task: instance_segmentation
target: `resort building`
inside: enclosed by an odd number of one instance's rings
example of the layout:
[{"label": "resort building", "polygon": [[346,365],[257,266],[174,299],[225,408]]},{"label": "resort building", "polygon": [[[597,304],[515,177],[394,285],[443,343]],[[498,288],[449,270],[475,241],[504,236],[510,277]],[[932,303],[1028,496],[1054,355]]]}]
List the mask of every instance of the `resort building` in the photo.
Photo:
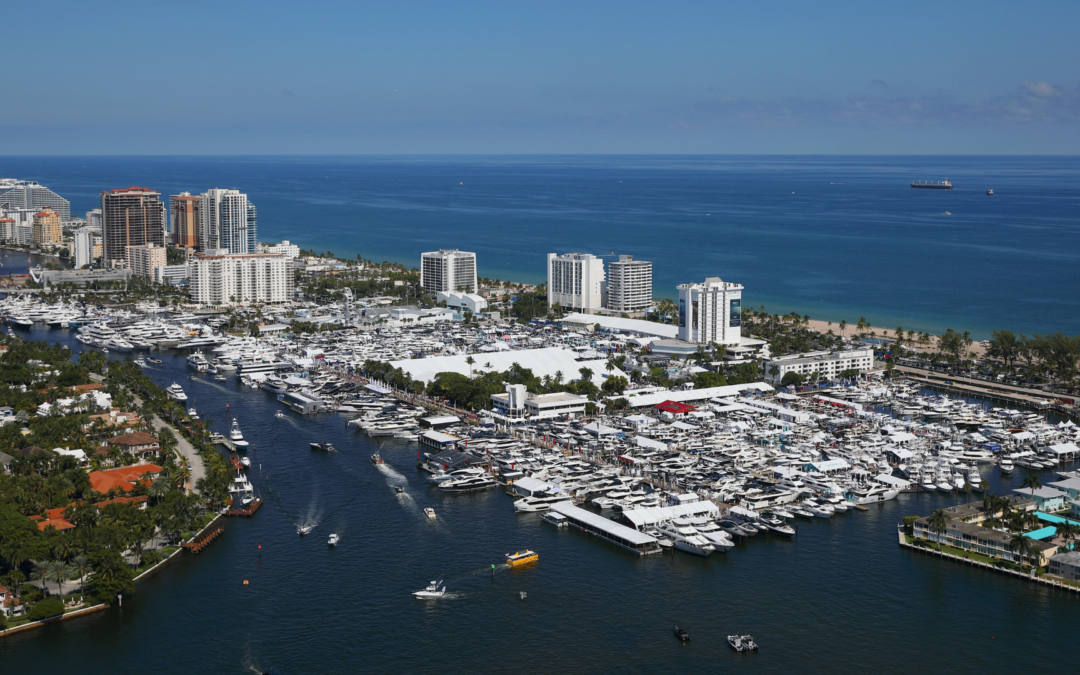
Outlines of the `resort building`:
[{"label": "resort building", "polygon": [[608,267],[607,280],[607,309],[614,312],[629,313],[643,312],[652,305],[653,275],[651,262],[635,260],[630,255],[620,255],[618,261],[611,262]]},{"label": "resort building", "polygon": [[808,379],[815,373],[820,373],[819,378],[826,380],[832,380],[838,377],[841,372],[848,370],[857,370],[860,374],[873,370],[873,347],[834,352],[824,351],[782,356],[770,356],[765,358],[763,362],[766,381],[775,384],[781,382],[788,372],[794,372]]},{"label": "resort building", "polygon": [[166,265],[166,249],[162,246],[151,243],[139,246],[129,246],[127,253],[128,267],[132,272],[134,276],[149,279],[153,279],[155,268]]},{"label": "resort building", "polygon": [[222,249],[206,254],[197,254],[190,262],[190,292],[192,300],[200,304],[218,306],[229,304],[252,302],[277,303],[291,301],[293,294],[293,275],[290,261],[280,254],[231,254]]},{"label": "resort building", "polygon": [[726,345],[739,345],[741,340],[741,294],[744,289],[742,285],[723,281],[718,277],[709,277],[703,283],[683,284],[678,286],[679,298],[679,339],[688,342],[703,344],[715,343]]},{"label": "resort building", "polygon": [[591,314],[602,308],[605,289],[605,276],[603,260],[591,254],[577,253],[560,254],[548,253],[547,276],[548,304],[554,306],[558,306]]},{"label": "resort building", "polygon": [[32,229],[34,243],[41,245],[48,245],[61,243],[63,239],[60,215],[51,208],[47,207],[33,216]]},{"label": "resort building", "polygon": [[188,192],[170,196],[170,227],[172,243],[180,248],[189,249],[198,248],[199,244],[198,234],[201,228],[203,201],[201,197],[192,195]]},{"label": "resort building", "polygon": [[101,192],[102,231],[104,247],[103,256],[106,265],[110,266],[122,261],[126,264],[128,247],[152,244],[164,247],[166,222],[163,203],[158,192],[140,187],[130,187]]},{"label": "resort building", "polygon": [[0,178],[0,210],[27,209],[37,212],[49,208],[58,213],[63,221],[70,218],[70,202],[54,192],[34,181],[29,181],[5,178]]},{"label": "resort building", "polygon": [[226,249],[229,254],[252,254],[256,253],[257,227],[257,213],[254,204],[249,201],[247,195],[234,189],[220,189],[214,188],[201,195],[201,225],[197,237],[199,250],[204,252],[212,250]]},{"label": "resort building", "polygon": [[437,251],[422,253],[420,286],[431,293],[449,292],[474,293],[478,290],[477,279],[476,254],[471,252],[463,252],[456,249],[445,249]]},{"label": "resort building", "polygon": [[284,240],[279,244],[269,246],[265,248],[265,253],[275,253],[280,254],[289,259],[298,259],[300,254],[298,245],[291,244],[289,240]]}]

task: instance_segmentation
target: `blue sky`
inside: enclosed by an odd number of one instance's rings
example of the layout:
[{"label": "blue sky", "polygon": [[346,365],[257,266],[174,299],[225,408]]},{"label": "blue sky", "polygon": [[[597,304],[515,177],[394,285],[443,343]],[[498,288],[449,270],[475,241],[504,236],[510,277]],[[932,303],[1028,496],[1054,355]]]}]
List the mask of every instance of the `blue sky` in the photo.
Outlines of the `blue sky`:
[{"label": "blue sky", "polygon": [[648,2],[439,3],[409,2],[55,2],[9,3],[4,12],[7,76],[0,122],[4,154],[621,153],[757,153],[1080,154],[1080,2]]}]

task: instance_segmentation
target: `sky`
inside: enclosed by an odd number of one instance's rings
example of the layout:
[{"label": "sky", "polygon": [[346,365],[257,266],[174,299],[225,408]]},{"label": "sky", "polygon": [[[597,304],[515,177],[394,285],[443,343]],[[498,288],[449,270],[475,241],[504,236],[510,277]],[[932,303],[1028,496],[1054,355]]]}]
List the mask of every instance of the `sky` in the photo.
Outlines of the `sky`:
[{"label": "sky", "polygon": [[784,2],[470,2],[242,2],[33,2],[8,3],[3,13],[7,69],[0,118],[0,154],[652,154],[1080,154],[1080,2]]}]

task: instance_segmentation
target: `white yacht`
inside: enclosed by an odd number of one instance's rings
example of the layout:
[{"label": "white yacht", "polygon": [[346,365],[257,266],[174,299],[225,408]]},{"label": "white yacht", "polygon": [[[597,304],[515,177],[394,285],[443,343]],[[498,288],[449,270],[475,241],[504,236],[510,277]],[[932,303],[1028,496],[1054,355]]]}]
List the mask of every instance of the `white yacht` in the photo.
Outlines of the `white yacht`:
[{"label": "white yacht", "polygon": [[333,533],[329,535],[328,542],[328,546],[334,547],[339,542],[340,538],[338,534]]},{"label": "white yacht", "polygon": [[660,533],[670,538],[675,548],[698,556],[707,556],[715,550],[715,546],[685,519],[678,519],[661,523],[657,528]]},{"label": "white yacht", "polygon": [[249,445],[248,441],[244,440],[243,436],[239,428],[236,418],[233,418],[229,436],[234,446],[238,448],[245,448]]},{"label": "white yacht", "polygon": [[1000,473],[1007,474],[1011,474],[1015,468],[1015,464],[1011,458],[1006,457],[1000,460],[999,467]]},{"label": "white yacht", "polygon": [[701,518],[692,521],[695,529],[713,545],[716,551],[722,552],[726,552],[735,546],[734,542],[727,533],[718,526],[715,522]]},{"label": "white yacht", "polygon": [[180,385],[175,382],[173,384],[166,388],[167,395],[174,400],[182,402],[187,400],[187,396]]},{"label": "white yacht", "polygon": [[444,491],[451,492],[463,492],[481,490],[496,486],[498,484],[493,478],[483,475],[474,477],[467,477],[459,479],[445,481],[439,484],[439,488]]},{"label": "white yacht", "polygon": [[888,501],[896,498],[900,491],[896,489],[892,489],[881,486],[870,486],[872,487],[858,488],[851,490],[852,501],[859,505],[863,505]]},{"label": "white yacht", "polygon": [[441,598],[445,595],[446,591],[442,581],[433,581],[424,589],[413,593],[414,597],[424,600],[429,599],[437,599]]},{"label": "white yacht", "polygon": [[532,496],[519,499],[514,502],[515,511],[520,512],[538,512],[550,510],[552,505],[558,503],[572,501],[572,496],[565,493],[560,494]]},{"label": "white yacht", "polygon": [[446,481],[455,480],[467,477],[482,477],[485,473],[482,469],[476,468],[465,468],[456,470],[448,473],[444,472],[434,473],[426,479],[432,483],[438,484]]}]

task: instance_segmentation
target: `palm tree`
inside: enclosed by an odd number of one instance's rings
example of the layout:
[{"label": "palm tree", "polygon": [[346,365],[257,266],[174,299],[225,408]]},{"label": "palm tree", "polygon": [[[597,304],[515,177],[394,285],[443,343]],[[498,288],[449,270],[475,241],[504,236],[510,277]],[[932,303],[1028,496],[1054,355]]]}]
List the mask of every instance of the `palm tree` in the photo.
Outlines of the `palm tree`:
[{"label": "palm tree", "polygon": [[1023,558],[1029,556],[1035,549],[1034,541],[1022,533],[1015,533],[1008,544],[1009,550],[1016,551],[1020,558],[1020,562],[1023,563]]},{"label": "palm tree", "polygon": [[475,359],[470,355],[464,360],[469,366],[470,371],[469,376],[471,380],[473,373],[473,366],[475,363]]},{"label": "palm tree", "polygon": [[1067,520],[1066,520],[1056,525],[1056,534],[1062,537],[1066,548],[1069,548],[1069,543],[1080,531],[1080,527]]},{"label": "palm tree", "polygon": [[1038,476],[1029,470],[1021,485],[1021,489],[1026,488],[1030,488],[1031,490],[1032,499],[1034,499],[1034,491],[1042,487]]},{"label": "palm tree", "polygon": [[48,561],[38,560],[33,562],[32,577],[41,582],[45,595],[49,594],[46,582],[50,577],[51,573],[51,565]]},{"label": "palm tree", "polygon": [[61,560],[57,560],[50,563],[50,580],[55,581],[58,587],[57,595],[62,599],[63,593],[62,583],[71,577],[73,571],[70,565]]},{"label": "palm tree", "polygon": [[72,561],[72,569],[75,577],[79,579],[80,602],[83,601],[83,594],[84,580],[86,576],[92,573],[93,569],[87,557],[82,554],[78,554]]},{"label": "palm tree", "polygon": [[848,324],[847,324],[846,320],[841,320],[839,323],[839,329],[843,338],[844,334],[846,328]]},{"label": "palm tree", "polygon": [[949,515],[942,509],[937,509],[931,513],[927,520],[931,530],[941,535],[945,533],[948,523],[951,519]]},{"label": "palm tree", "polygon": [[591,381],[594,373],[591,369],[586,367],[579,368],[579,372],[582,381]]}]

